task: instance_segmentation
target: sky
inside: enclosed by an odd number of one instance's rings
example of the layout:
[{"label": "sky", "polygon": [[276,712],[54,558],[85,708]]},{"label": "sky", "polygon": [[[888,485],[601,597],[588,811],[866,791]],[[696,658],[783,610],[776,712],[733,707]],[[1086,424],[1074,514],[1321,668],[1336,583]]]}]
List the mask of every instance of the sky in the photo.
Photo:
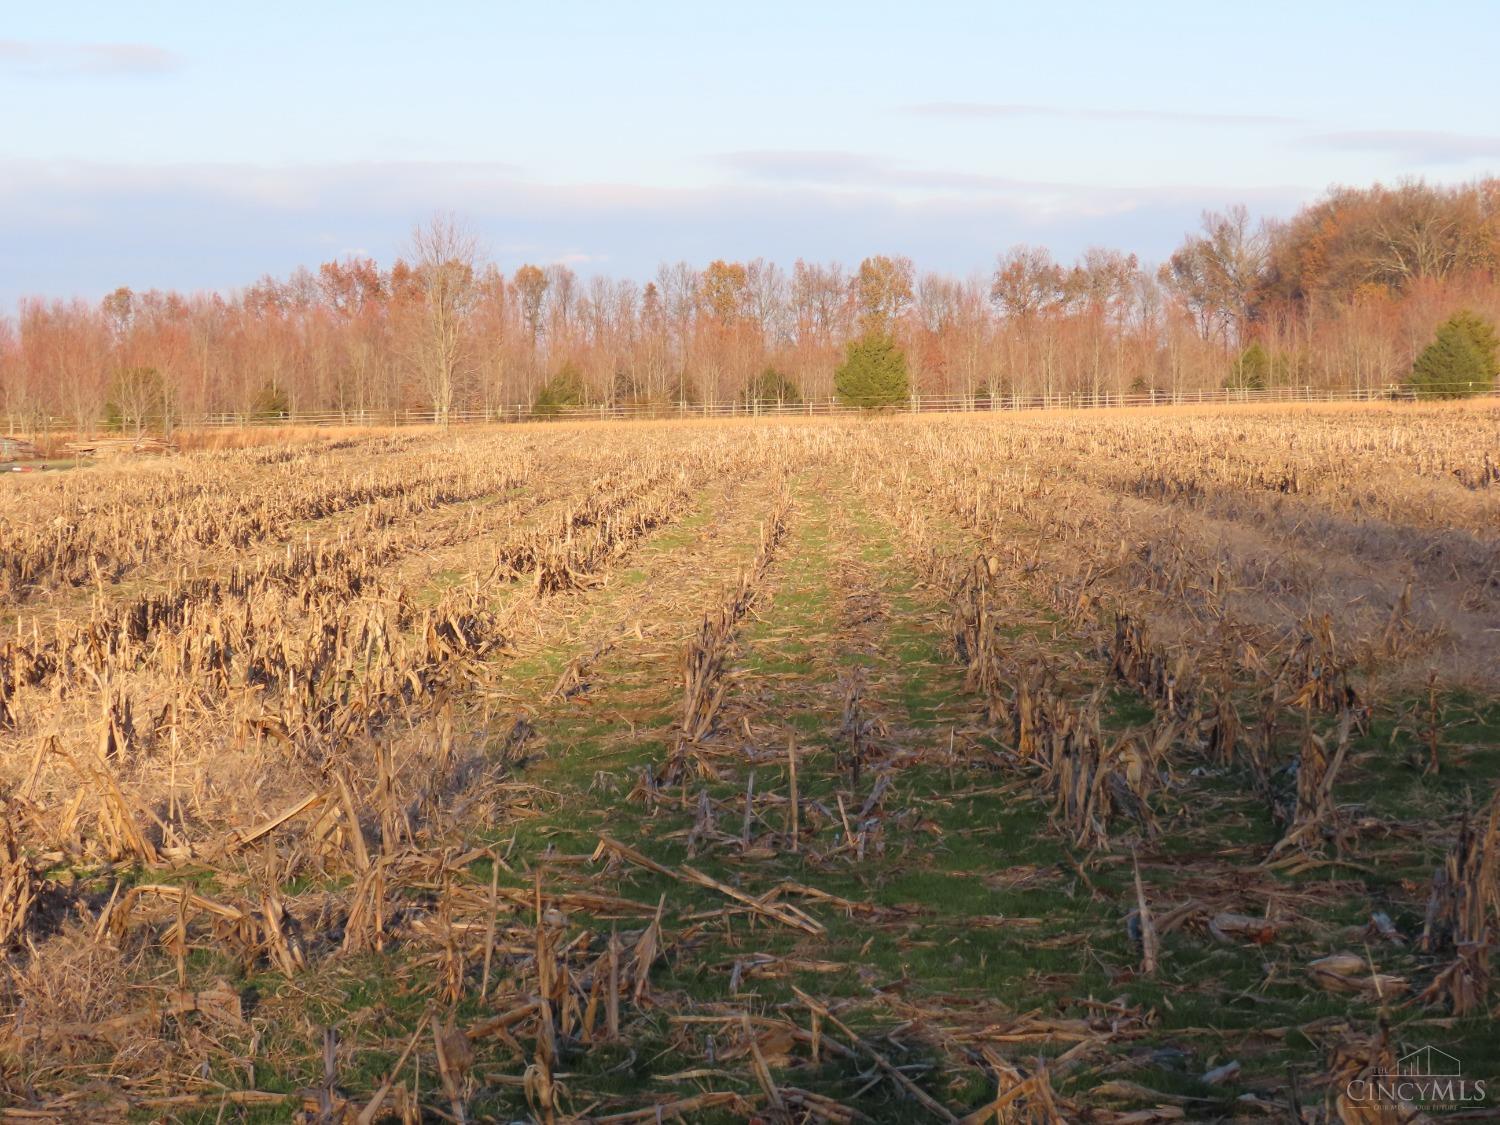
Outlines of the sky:
[{"label": "sky", "polygon": [[355,253],[390,263],[419,221],[451,211],[475,230],[487,255],[507,272],[527,261],[644,280],[665,260],[859,260],[870,253],[908,254],[920,268],[964,275],[990,270],[997,253],[1016,243],[1043,244],[1065,261],[1098,244],[1162,261],[1207,210],[1244,202],[1254,215],[1285,216],[1334,185],[1400,180],[1465,181],[1500,170],[1500,99],[1492,76],[1500,3],[1468,2],[1069,3],[844,0],[479,2],[78,0],[0,4],[0,308],[26,295],[95,298],[116,287],[226,290]]}]

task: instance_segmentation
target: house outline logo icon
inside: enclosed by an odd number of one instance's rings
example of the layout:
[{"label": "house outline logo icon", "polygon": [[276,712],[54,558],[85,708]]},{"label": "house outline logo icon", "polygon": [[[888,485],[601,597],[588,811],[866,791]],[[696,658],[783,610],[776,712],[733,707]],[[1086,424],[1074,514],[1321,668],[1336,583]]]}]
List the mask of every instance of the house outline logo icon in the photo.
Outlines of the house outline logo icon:
[{"label": "house outline logo icon", "polygon": [[1412,1051],[1397,1060],[1395,1072],[1380,1075],[1380,1077],[1430,1078],[1441,1077],[1462,1077],[1461,1061],[1449,1054],[1429,1045]]},{"label": "house outline logo icon", "polygon": [[1354,1078],[1345,1085],[1345,1095],[1351,1104],[1358,1106],[1419,1104],[1431,1108],[1453,1109],[1467,1105],[1476,1106],[1488,1100],[1487,1079],[1468,1080],[1463,1077],[1461,1061],[1441,1049],[1428,1045],[1414,1049],[1396,1059],[1390,1070]]}]

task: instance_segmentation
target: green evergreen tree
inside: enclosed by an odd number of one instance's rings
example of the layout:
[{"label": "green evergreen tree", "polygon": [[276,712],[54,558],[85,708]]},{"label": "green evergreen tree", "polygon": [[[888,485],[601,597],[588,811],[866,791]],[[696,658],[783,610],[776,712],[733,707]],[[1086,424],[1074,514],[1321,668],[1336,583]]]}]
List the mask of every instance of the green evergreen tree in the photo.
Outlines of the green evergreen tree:
[{"label": "green evergreen tree", "polygon": [[909,381],[905,354],[890,337],[869,335],[848,343],[845,362],[835,372],[835,387],[841,403],[865,409],[895,406],[907,401],[909,394]]},{"label": "green evergreen tree", "polygon": [[1251,342],[1232,363],[1230,372],[1224,383],[1226,388],[1236,390],[1264,390],[1270,385],[1272,365],[1271,357],[1259,342]]},{"label": "green evergreen tree", "polygon": [[1485,360],[1488,373],[1492,376],[1500,372],[1500,338],[1497,334],[1495,326],[1467,308],[1455,313],[1446,323],[1455,326],[1468,335]]},{"label": "green evergreen tree", "polygon": [[585,401],[582,372],[570,359],[546,382],[538,392],[533,405],[534,412],[540,414],[559,414],[566,408],[582,406]]},{"label": "green evergreen tree", "polygon": [[273,382],[266,382],[257,394],[252,404],[251,413],[258,421],[284,420],[290,415],[291,405],[289,396],[285,388],[278,386]]},{"label": "green evergreen tree", "polygon": [[1443,398],[1465,397],[1493,390],[1497,366],[1497,349],[1500,345],[1492,325],[1465,309],[1451,317],[1438,327],[1435,338],[1415,360],[1409,381],[1413,389],[1420,397]]},{"label": "green evergreen tree", "polygon": [[768,366],[747,384],[742,397],[746,404],[771,405],[800,405],[803,400],[796,382],[773,366]]}]

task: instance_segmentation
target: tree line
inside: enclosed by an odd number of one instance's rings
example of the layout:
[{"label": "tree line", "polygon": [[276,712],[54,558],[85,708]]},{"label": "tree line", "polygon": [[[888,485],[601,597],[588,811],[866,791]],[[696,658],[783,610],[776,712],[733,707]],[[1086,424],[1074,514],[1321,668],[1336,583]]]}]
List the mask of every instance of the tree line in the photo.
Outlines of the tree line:
[{"label": "tree line", "polygon": [[[990,273],[963,278],[919,270],[908,257],[874,255],[854,266],[798,260],[788,269],[765,260],[664,264],[645,282],[578,274],[563,265],[522,265],[508,275],[484,259],[476,239],[455,219],[441,216],[417,228],[405,253],[387,268],[363,256],[330,261],[227,294],[116,290],[99,302],[29,297],[0,322],[0,412],[43,429],[47,418],[78,429],[158,425],[219,412],[271,418],[337,410],[354,419],[407,408],[436,413],[591,405],[797,401],[833,396],[841,368],[854,361],[901,367],[910,389],[929,397],[1179,393],[1226,386],[1378,387],[1412,380],[1429,345],[1444,344],[1427,365],[1440,386],[1455,362],[1474,380],[1494,379],[1491,324],[1500,312],[1500,178],[1453,186],[1414,182],[1332,190],[1288,220],[1255,222],[1243,206],[1209,213],[1166,262],[1154,268],[1123,251],[1095,247],[1067,265],[1040,247],[1018,246],[999,254]],[[1435,341],[1437,329],[1457,316],[1461,325]]]}]

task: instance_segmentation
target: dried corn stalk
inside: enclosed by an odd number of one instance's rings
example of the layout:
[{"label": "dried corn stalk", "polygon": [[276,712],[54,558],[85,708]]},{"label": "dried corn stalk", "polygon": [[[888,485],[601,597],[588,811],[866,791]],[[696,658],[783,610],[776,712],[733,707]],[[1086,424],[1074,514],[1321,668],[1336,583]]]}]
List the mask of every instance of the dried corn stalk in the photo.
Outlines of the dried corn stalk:
[{"label": "dried corn stalk", "polygon": [[1458,1016],[1482,1009],[1487,1003],[1491,980],[1489,953],[1496,929],[1500,927],[1500,793],[1493,798],[1481,830],[1466,815],[1455,844],[1434,875],[1420,946],[1425,953],[1453,952],[1455,959],[1442,969],[1423,995],[1424,1001],[1443,1002]]}]

